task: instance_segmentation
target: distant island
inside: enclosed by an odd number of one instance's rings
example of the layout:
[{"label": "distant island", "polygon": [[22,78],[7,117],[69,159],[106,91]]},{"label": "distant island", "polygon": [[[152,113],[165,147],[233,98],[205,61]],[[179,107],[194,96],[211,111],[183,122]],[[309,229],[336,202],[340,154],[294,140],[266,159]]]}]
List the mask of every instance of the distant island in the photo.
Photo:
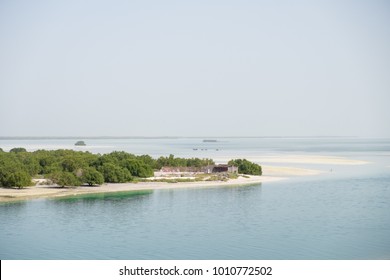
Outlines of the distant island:
[{"label": "distant island", "polygon": [[75,144],[75,146],[86,146],[86,143],[83,141],[77,141]]},{"label": "distant island", "polygon": [[217,142],[217,140],[213,139],[204,139],[203,142]]}]

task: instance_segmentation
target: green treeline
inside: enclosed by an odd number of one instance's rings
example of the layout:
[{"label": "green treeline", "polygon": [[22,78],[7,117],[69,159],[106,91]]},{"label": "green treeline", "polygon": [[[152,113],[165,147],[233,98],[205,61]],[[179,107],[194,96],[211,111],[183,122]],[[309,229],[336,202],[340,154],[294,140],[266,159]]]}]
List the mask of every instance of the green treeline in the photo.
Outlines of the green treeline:
[{"label": "green treeline", "polygon": [[[54,183],[62,186],[99,185],[105,183],[121,183],[134,181],[138,178],[145,178],[154,176],[154,170],[160,170],[163,166],[180,167],[202,167],[215,164],[213,160],[209,159],[189,158],[177,158],[172,155],[155,159],[148,155],[137,156],[123,151],[115,151],[108,154],[93,154],[89,152],[76,151],[72,150],[38,150],[30,153],[23,148],[13,148],[7,153],[0,149],[0,187],[18,187],[20,188],[33,185],[32,178],[37,177],[49,179]],[[261,166],[246,160],[236,159],[228,163],[239,167],[239,173],[257,175],[261,175]]]},{"label": "green treeline", "polygon": [[192,158],[188,159],[182,158],[175,158],[172,154],[168,157],[162,157],[154,159],[148,155],[137,156],[129,153],[116,151],[103,155],[71,150],[56,150],[52,151],[44,150],[39,150],[32,152],[28,152],[23,148],[15,148],[7,152],[0,150],[0,187],[23,187],[32,185],[31,178],[37,176],[44,177],[61,186],[77,186],[85,184],[92,185],[98,185],[104,183],[116,183],[131,182],[138,178],[146,178],[154,175],[154,170],[159,170],[163,166],[177,166],[200,167],[215,163],[210,159],[206,159]]},{"label": "green treeline", "polygon": [[172,154],[168,157],[161,157],[157,159],[156,164],[156,169],[162,169],[160,168],[164,166],[177,167],[202,167],[210,165],[214,165],[215,163],[212,159],[208,159],[190,158],[189,159],[185,158],[175,158]]}]

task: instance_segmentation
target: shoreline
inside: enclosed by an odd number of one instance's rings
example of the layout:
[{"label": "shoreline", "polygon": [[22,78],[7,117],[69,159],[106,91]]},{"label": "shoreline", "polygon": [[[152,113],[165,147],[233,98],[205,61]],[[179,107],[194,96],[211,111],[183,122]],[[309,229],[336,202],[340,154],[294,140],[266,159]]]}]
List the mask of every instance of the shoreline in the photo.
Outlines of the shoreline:
[{"label": "shoreline", "polygon": [[[317,164],[340,165],[357,165],[368,164],[369,162],[358,160],[352,160],[340,157],[322,156],[289,156],[285,157],[277,156],[266,156],[262,157],[247,157],[251,160],[266,163],[266,165],[262,164],[264,176],[249,176],[249,178],[240,177],[236,179],[230,179],[227,181],[206,181],[170,183],[166,182],[158,182],[116,183],[106,183],[99,186],[80,186],[73,188],[63,188],[56,185],[38,185],[20,189],[14,188],[0,188],[0,204],[42,198],[55,198],[72,196],[90,194],[138,191],[146,190],[150,191],[161,190],[199,188],[205,188],[231,186],[239,186],[252,185],[290,179],[297,176],[315,176],[327,172],[322,168],[318,169],[314,166]],[[315,169],[289,166],[285,166],[285,163],[310,163],[311,167],[315,167]],[[225,158],[221,157],[216,159],[217,162]],[[273,165],[267,165],[267,163],[274,164],[278,164],[277,166]]]},{"label": "shoreline", "polygon": [[236,179],[230,179],[226,182],[222,181],[210,181],[188,182],[178,183],[156,182],[123,183],[109,183],[98,186],[81,186],[74,188],[65,188],[52,185],[39,185],[20,189],[12,188],[0,188],[0,203],[16,202],[20,201],[43,198],[56,198],[81,195],[90,194],[106,193],[121,192],[146,190],[150,191],[159,190],[182,189],[199,188],[215,187],[234,186],[240,186],[253,185],[268,182],[274,182],[287,179],[287,178],[271,176],[249,176],[249,178],[240,177]]},{"label": "shoreline", "polygon": [[145,190],[149,191],[160,190],[183,189],[198,188],[207,188],[233,186],[244,186],[286,180],[298,176],[314,176],[324,173],[324,170],[302,168],[281,166],[275,166],[263,165],[263,170],[266,175],[258,176],[250,175],[248,179],[242,176],[235,179],[230,179],[227,181],[206,181],[170,183],[166,182],[151,182],[107,183],[97,186],[87,186],[67,187],[63,188],[56,185],[37,185],[20,189],[14,188],[0,188],[0,203],[9,203],[35,199],[57,198],[64,197],[68,197],[80,195],[106,193],[123,192],[140,191]]}]

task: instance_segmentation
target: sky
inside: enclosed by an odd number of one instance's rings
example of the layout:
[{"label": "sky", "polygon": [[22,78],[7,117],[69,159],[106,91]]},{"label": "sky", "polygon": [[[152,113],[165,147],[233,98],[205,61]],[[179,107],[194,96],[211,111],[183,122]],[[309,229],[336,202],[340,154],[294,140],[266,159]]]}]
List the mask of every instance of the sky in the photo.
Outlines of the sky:
[{"label": "sky", "polygon": [[0,136],[335,136],[390,137],[390,5],[388,1],[369,0],[365,1],[310,1],[246,0],[152,1],[144,0],[42,1],[0,0]]}]

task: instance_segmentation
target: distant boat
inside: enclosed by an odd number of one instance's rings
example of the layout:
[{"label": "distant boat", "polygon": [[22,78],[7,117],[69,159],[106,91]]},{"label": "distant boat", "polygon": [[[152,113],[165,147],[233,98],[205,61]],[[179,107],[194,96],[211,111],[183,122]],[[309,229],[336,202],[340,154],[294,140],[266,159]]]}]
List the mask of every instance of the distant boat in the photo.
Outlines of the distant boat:
[{"label": "distant boat", "polygon": [[77,141],[75,144],[75,146],[86,146],[86,143],[83,141]]},{"label": "distant boat", "polygon": [[217,140],[211,139],[204,139],[203,142],[217,142]]}]

